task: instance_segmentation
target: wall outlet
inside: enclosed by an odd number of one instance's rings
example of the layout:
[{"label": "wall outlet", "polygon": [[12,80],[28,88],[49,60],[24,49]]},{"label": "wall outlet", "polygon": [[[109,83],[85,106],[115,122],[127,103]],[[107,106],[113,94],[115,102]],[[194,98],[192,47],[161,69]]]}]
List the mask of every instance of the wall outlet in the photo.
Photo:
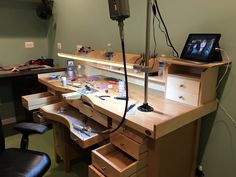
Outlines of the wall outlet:
[{"label": "wall outlet", "polygon": [[34,42],[25,42],[25,48],[34,48]]},{"label": "wall outlet", "polygon": [[57,45],[57,49],[61,50],[62,48],[62,43],[58,42]]}]

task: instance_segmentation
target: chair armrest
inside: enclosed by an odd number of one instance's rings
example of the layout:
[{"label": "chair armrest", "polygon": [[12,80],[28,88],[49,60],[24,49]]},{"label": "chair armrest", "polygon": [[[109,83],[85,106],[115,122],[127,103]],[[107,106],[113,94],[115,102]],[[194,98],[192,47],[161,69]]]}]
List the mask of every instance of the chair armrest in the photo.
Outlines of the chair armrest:
[{"label": "chair armrest", "polygon": [[23,134],[42,134],[48,130],[48,128],[44,125],[39,124],[35,123],[31,123],[25,122],[24,123],[20,123],[15,125],[14,128],[15,129]]}]

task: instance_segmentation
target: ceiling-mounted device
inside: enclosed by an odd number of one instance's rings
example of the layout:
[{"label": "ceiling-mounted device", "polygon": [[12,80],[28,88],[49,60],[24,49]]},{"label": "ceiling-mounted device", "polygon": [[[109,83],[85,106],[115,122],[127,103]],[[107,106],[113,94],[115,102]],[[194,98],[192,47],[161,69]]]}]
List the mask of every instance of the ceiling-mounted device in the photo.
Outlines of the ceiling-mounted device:
[{"label": "ceiling-mounted device", "polygon": [[42,0],[42,3],[38,5],[36,9],[36,13],[38,17],[44,20],[46,20],[50,19],[52,15],[53,1],[51,0]]}]

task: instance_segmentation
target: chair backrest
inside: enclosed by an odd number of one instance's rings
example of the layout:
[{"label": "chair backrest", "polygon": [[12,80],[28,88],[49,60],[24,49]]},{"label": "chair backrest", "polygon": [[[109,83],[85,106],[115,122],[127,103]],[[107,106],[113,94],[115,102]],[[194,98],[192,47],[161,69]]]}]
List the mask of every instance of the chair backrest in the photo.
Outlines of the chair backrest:
[{"label": "chair backrest", "polygon": [[1,115],[0,118],[0,152],[5,149],[5,138],[4,137],[2,124]]}]

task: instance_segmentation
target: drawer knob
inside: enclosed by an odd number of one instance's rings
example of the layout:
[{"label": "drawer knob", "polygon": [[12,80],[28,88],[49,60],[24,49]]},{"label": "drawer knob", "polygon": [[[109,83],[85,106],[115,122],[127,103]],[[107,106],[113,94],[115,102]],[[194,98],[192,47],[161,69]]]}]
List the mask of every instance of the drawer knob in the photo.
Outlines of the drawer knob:
[{"label": "drawer knob", "polygon": [[106,168],[106,166],[100,168],[104,171]]},{"label": "drawer knob", "polygon": [[120,143],[120,145],[122,148],[125,144],[124,143]]},{"label": "drawer knob", "polygon": [[180,84],[180,87],[182,88],[186,87],[182,84]]},{"label": "drawer knob", "polygon": [[180,99],[184,100],[184,97],[183,96],[179,96],[179,100]]}]

